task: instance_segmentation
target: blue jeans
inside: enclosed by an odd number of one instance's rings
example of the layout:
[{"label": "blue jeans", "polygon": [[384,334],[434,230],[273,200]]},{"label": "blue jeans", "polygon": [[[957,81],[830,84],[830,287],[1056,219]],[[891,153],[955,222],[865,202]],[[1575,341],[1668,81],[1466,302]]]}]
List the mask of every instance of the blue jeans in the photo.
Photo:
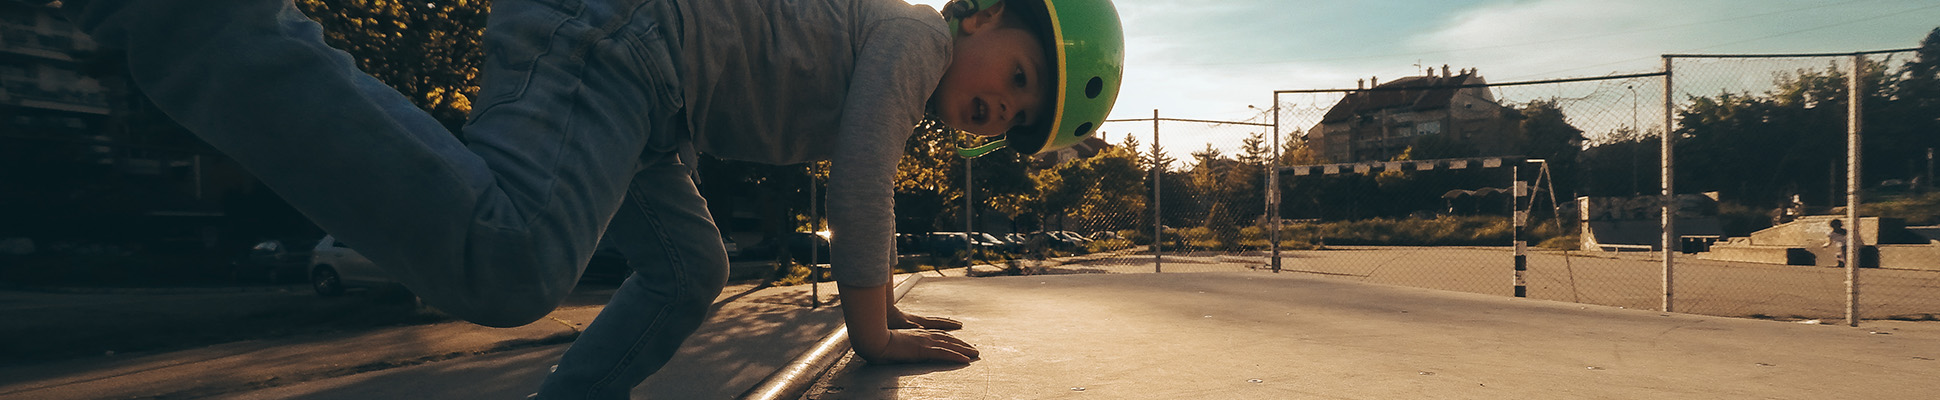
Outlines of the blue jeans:
[{"label": "blue jeans", "polygon": [[554,310],[573,287],[604,233],[637,270],[568,353],[541,391],[548,398],[625,398],[630,388],[658,368],[699,325],[725,282],[726,257],[722,242],[681,156],[686,145],[678,66],[678,27],[660,23],[669,7],[656,0],[496,0],[484,41],[488,56],[464,143],[397,92],[359,70],[348,55],[324,45],[320,27],[284,0],[71,0],[64,2],[70,16],[106,47],[126,49],[132,80],[165,113],[238,162],[320,226],[380,266],[432,306],[461,319],[488,326],[521,326]]}]

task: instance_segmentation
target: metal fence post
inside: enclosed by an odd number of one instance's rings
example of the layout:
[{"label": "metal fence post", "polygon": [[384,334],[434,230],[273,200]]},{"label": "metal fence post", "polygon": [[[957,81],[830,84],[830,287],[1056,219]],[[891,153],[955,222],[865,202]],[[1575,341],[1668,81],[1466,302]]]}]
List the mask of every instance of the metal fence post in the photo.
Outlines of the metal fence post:
[{"label": "metal fence post", "polygon": [[965,250],[964,263],[967,272],[973,260],[975,249],[975,239],[970,236],[973,231],[974,211],[974,187],[973,172],[974,158],[965,158],[965,191],[964,195],[965,203],[965,231]]},{"label": "metal fence post", "polygon": [[1155,273],[1162,273],[1162,251],[1163,231],[1162,208],[1162,192],[1161,187],[1164,167],[1160,157],[1159,110],[1154,108],[1153,121],[1153,155],[1154,163],[1153,200],[1154,232],[1152,246],[1155,262]]},{"label": "metal fence post", "polygon": [[[819,308],[821,302],[819,294],[820,264],[819,244],[817,242],[821,228],[821,217],[818,169],[818,164],[810,163],[807,169],[808,173],[810,230],[809,245],[809,257],[807,261],[811,286],[811,308]],[[793,265],[787,266],[792,269]]]},{"label": "metal fence post", "polygon": [[1846,322],[1850,326],[1856,327],[1858,323],[1858,299],[1859,285],[1858,281],[1859,255],[1863,249],[1863,241],[1860,237],[1861,228],[1859,191],[1861,182],[1860,168],[1861,152],[1860,144],[1862,103],[1865,97],[1861,90],[1860,78],[1865,58],[1863,54],[1854,54],[1851,59],[1852,69],[1848,76],[1847,155],[1847,182],[1846,186],[1848,231],[1843,255],[1845,259],[1847,292]]},{"label": "metal fence post", "polygon": [[[1524,207],[1526,197],[1530,196],[1528,182],[1524,181],[1520,174],[1520,163],[1511,165],[1511,173],[1513,193],[1511,197],[1513,214],[1512,244],[1513,248],[1513,297],[1523,298],[1527,297],[1525,274],[1527,270],[1526,243],[1526,235],[1525,228],[1530,216],[1529,210]],[[1532,207],[1534,202],[1528,202]]]},{"label": "metal fence post", "polygon": [[1280,117],[1278,97],[1280,93],[1274,92],[1273,102],[1269,109],[1273,116],[1273,120],[1271,150],[1272,154],[1268,166],[1264,170],[1267,175],[1267,186],[1265,203],[1267,208],[1267,215],[1270,220],[1269,242],[1271,262],[1271,270],[1275,273],[1280,273],[1282,266],[1282,262],[1280,258],[1280,225],[1278,181],[1281,151],[1280,134]]},{"label": "metal fence post", "polygon": [[1673,154],[1675,135],[1674,89],[1673,56],[1664,56],[1663,63],[1665,86],[1664,100],[1665,120],[1664,131],[1661,136],[1661,146],[1660,150],[1662,211],[1661,219],[1662,233],[1662,293],[1662,308],[1664,312],[1673,312],[1673,282],[1677,236],[1675,230],[1676,197],[1673,187]]}]

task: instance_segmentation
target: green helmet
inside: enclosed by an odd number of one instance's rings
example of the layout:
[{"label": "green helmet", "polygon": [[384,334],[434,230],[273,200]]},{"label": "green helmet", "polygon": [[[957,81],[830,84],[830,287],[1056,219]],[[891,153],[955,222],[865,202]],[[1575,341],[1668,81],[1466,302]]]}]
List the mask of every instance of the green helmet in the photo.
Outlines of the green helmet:
[{"label": "green helmet", "polygon": [[[959,155],[968,158],[978,157],[1007,145],[1024,154],[1042,154],[1072,146],[1095,134],[1115,103],[1122,79],[1124,62],[1124,38],[1122,25],[1114,6],[1109,0],[1042,0],[1049,27],[1041,27],[1040,34],[1048,34],[1050,45],[1046,55],[1054,60],[1056,85],[1052,117],[1034,125],[1013,127],[1002,139],[971,149],[958,149]],[[1003,0],[953,0],[942,9],[953,31],[959,29],[959,21]],[[1008,0],[1013,1],[1041,1],[1037,0]]]}]

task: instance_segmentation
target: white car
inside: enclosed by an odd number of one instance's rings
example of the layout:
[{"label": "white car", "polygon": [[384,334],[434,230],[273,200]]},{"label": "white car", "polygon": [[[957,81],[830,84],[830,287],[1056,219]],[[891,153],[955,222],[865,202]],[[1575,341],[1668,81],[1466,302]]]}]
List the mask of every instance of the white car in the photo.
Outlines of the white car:
[{"label": "white car", "polygon": [[313,288],[320,296],[335,296],[343,294],[348,288],[378,288],[399,285],[396,281],[366,258],[332,236],[324,236],[314,248],[308,273]]}]

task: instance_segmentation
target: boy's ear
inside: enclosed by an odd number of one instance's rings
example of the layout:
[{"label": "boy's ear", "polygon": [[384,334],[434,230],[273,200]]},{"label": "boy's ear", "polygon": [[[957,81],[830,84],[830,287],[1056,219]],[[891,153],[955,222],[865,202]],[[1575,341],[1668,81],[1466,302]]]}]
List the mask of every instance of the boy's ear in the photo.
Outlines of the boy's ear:
[{"label": "boy's ear", "polygon": [[995,28],[1001,25],[1005,3],[999,2],[990,6],[963,19],[960,23],[960,28],[965,35],[972,34],[990,29]]}]

